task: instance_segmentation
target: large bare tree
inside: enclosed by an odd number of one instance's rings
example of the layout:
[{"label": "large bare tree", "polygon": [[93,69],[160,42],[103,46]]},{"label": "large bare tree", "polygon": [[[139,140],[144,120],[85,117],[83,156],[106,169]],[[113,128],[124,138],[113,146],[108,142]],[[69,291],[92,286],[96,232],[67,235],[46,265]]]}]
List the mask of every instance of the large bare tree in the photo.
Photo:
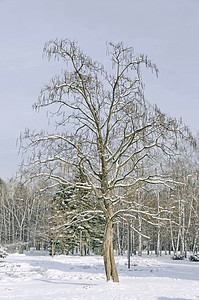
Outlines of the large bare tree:
[{"label": "large bare tree", "polygon": [[[131,204],[132,198],[128,197],[129,191],[139,183],[170,183],[169,178],[155,174],[155,153],[160,151],[165,155],[173,155],[175,151],[181,131],[181,124],[163,114],[156,106],[152,107],[144,100],[144,90],[141,73],[141,66],[146,67],[157,74],[159,69],[144,55],[135,55],[133,48],[125,47],[123,43],[115,44],[111,43],[107,44],[107,54],[110,59],[110,65],[104,65],[93,60],[82,52],[76,42],[72,42],[67,40],[53,40],[46,43],[44,49],[44,54],[49,60],[53,58],[64,61],[65,69],[60,75],[56,76],[41,90],[41,95],[33,107],[37,110],[47,108],[56,124],[55,132],[51,134],[46,132],[32,133],[28,130],[22,135],[22,147],[29,150],[32,154],[24,163],[27,168],[30,177],[44,177],[49,187],[61,184],[69,188],[73,187],[86,190],[92,194],[93,201],[89,209],[79,214],[79,218],[86,220],[100,214],[104,216],[106,223],[104,238],[104,261],[107,280],[119,281],[114,259],[113,248],[113,228],[114,222],[120,219],[130,222],[131,215],[135,213],[150,215],[144,208],[136,209]],[[81,182],[74,181],[75,172],[80,172],[83,179]]]}]

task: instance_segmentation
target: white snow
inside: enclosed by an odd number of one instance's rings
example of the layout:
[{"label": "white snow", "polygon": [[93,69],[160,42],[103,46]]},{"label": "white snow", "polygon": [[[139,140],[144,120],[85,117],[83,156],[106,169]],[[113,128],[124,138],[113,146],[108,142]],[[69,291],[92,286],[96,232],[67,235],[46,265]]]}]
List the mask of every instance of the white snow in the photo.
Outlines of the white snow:
[{"label": "white snow", "polygon": [[102,300],[106,299],[113,300],[119,299],[123,300],[132,299],[148,300],[191,299],[199,299],[199,262],[191,262],[187,259],[180,261],[174,261],[168,256],[163,256],[158,258],[154,255],[139,257],[135,256],[131,257],[131,267],[128,271],[127,264],[127,258],[124,256],[116,256],[116,262],[120,280],[120,283],[106,282],[102,256],[87,256],[83,257],[77,256],[56,256],[52,258],[44,253],[41,254],[37,253],[27,253],[25,254],[10,254],[4,259],[0,259],[0,300],[9,299],[21,300],[23,299],[34,300],[53,299],[57,300],[78,299],[98,299]]}]

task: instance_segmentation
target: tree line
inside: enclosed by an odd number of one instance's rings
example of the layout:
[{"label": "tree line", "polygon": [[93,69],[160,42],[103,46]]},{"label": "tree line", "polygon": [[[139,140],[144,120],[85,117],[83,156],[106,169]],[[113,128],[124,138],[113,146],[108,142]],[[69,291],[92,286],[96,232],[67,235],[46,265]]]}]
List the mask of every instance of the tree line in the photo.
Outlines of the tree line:
[{"label": "tree line", "polygon": [[[83,191],[72,189],[68,190],[63,184],[53,190],[41,192],[41,185],[29,185],[20,183],[16,180],[11,180],[7,184],[1,180],[0,185],[0,244],[8,246],[14,250],[17,248],[21,251],[32,247],[38,249],[44,248],[49,250],[53,256],[55,252],[62,254],[77,253],[84,255],[92,253],[97,254],[103,254],[103,240],[105,220],[102,214],[89,219],[84,213],[89,208],[93,201],[88,194]],[[131,250],[133,254],[142,255],[142,250],[155,252],[159,256],[163,250],[165,254],[178,253],[186,257],[188,251],[196,253],[198,249],[199,217],[199,205],[198,201],[199,179],[198,170],[196,166],[185,166],[184,161],[175,160],[173,167],[173,177],[181,183],[173,187],[168,187],[162,184],[151,184],[140,185],[128,191],[128,197],[131,209],[134,213],[129,214],[128,222],[121,219],[115,222],[114,229],[113,245],[115,252],[119,255],[125,254],[128,247],[128,225],[130,225],[131,231]],[[128,210],[124,204],[120,209]]]}]

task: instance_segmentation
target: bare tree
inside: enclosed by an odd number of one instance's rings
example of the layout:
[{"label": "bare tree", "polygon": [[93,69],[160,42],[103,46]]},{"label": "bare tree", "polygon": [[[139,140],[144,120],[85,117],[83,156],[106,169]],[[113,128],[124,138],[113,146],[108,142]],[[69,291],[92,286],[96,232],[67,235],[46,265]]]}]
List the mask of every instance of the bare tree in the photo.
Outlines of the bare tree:
[{"label": "bare tree", "polygon": [[[76,43],[68,40],[55,40],[45,43],[44,54],[49,59],[54,58],[58,60],[62,60],[66,67],[62,74],[53,78],[42,90],[38,102],[33,105],[36,110],[49,107],[51,116],[56,120],[56,132],[52,134],[43,132],[39,133],[32,133],[28,130],[21,136],[22,148],[26,151],[31,151],[32,155],[23,164],[27,169],[30,178],[43,177],[50,187],[62,184],[69,187],[87,190],[93,195],[94,202],[90,208],[79,214],[79,218],[86,220],[100,214],[104,216],[106,223],[104,238],[104,261],[107,280],[119,281],[114,259],[113,248],[113,224],[119,220],[124,220],[128,222],[131,215],[137,213],[141,216],[148,213],[142,208],[133,209],[126,191],[139,183],[159,183],[170,184],[170,179],[156,174],[155,170],[149,168],[149,163],[153,158],[156,151],[161,151],[166,155],[174,155],[179,137],[182,132],[180,128],[182,124],[162,114],[156,106],[152,107],[144,100],[144,89],[141,74],[141,65],[158,74],[158,68],[144,55],[135,56],[133,48],[125,47],[123,43],[115,44],[111,43],[107,44],[107,54],[110,59],[110,65],[105,66],[93,60],[82,52]],[[74,181],[74,175],[79,170],[84,178],[83,182]],[[137,176],[141,163],[145,170],[140,177]]]}]

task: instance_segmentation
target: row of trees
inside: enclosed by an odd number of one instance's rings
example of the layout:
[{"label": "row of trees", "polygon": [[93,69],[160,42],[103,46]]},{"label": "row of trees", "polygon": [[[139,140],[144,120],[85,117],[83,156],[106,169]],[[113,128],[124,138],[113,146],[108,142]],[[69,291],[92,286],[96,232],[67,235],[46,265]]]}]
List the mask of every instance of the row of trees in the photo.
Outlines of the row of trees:
[{"label": "row of trees", "polygon": [[21,136],[21,150],[24,155],[21,171],[24,179],[32,182],[34,191],[39,179],[39,192],[34,203],[45,205],[42,210],[50,225],[45,232],[51,239],[53,247],[61,241],[68,245],[72,244],[67,251],[79,240],[83,250],[83,240],[87,242],[86,247],[90,249],[89,241],[102,241],[101,235],[104,231],[103,244],[103,254],[107,280],[119,281],[114,259],[114,246],[120,254],[125,248],[124,236],[127,227],[132,230],[133,250],[137,247],[140,255],[146,240],[148,249],[155,247],[158,255],[162,248],[167,249],[173,248],[175,253],[180,247],[182,254],[190,247],[193,251],[197,246],[198,224],[197,168],[198,158],[195,140],[187,127],[183,123],[165,115],[155,106],[148,105],[144,98],[144,87],[141,74],[142,67],[149,69],[157,75],[159,69],[144,55],[135,55],[134,50],[121,44],[108,43],[107,54],[110,59],[110,65],[104,65],[93,60],[84,53],[75,42],[67,40],[56,40],[45,43],[44,54],[50,59],[62,60],[66,69],[56,76],[41,90],[41,94],[34,106],[35,110],[46,109],[55,122],[54,133],[43,132],[37,133],[26,130]]},{"label": "row of trees", "polygon": [[1,180],[0,183],[0,244],[10,246],[11,250],[15,250],[17,247],[21,252],[24,247],[36,246],[41,239],[41,229],[43,225],[44,221],[43,217],[47,208],[47,203],[42,196],[42,201],[38,193],[36,193],[34,187],[30,185],[25,185],[15,180],[11,180],[7,184]]},{"label": "row of trees", "polygon": [[[93,201],[87,193],[82,193],[74,188],[69,190],[63,185],[53,190],[40,193],[41,187],[37,185],[25,185],[12,179],[7,185],[1,180],[0,187],[0,244],[6,245],[15,249],[18,247],[20,251],[34,247],[38,249],[41,247],[50,249],[52,256],[55,252],[68,254],[77,252],[83,255],[91,253],[102,254],[103,239],[105,220],[102,214],[92,218],[87,218],[85,211],[90,209]],[[173,251],[176,255],[180,250],[180,254],[186,256],[188,251],[197,252],[199,229],[199,205],[198,201],[199,179],[197,168],[185,168],[184,162],[177,160],[174,165],[173,175],[176,172],[175,176],[181,184],[171,188],[156,184],[152,185],[147,184],[138,185],[135,189],[131,189],[128,194],[129,203],[135,214],[129,214],[129,219],[127,223],[122,219],[115,222],[113,243],[115,251],[120,255],[125,253],[128,247],[128,224],[131,228],[131,251],[142,256],[142,250],[155,251],[157,255],[161,255],[162,250],[166,253]],[[121,209],[126,209],[125,205]]]},{"label": "row of trees", "polygon": [[[99,216],[94,220],[75,220],[76,212],[83,213],[83,205],[89,206],[89,199],[86,203],[82,203],[79,192],[75,193],[73,190],[67,191],[64,186],[60,186],[60,189],[52,192],[40,192],[41,188],[41,184],[29,185],[25,185],[14,180],[12,180],[7,184],[1,180],[0,185],[0,244],[5,245],[14,251],[18,248],[19,251],[33,247],[39,250],[41,248],[50,249],[52,256],[55,252],[62,253],[75,253],[75,251],[83,255],[91,253],[102,254],[103,227],[104,219]],[[94,231],[92,229],[96,222],[98,230]]]}]

